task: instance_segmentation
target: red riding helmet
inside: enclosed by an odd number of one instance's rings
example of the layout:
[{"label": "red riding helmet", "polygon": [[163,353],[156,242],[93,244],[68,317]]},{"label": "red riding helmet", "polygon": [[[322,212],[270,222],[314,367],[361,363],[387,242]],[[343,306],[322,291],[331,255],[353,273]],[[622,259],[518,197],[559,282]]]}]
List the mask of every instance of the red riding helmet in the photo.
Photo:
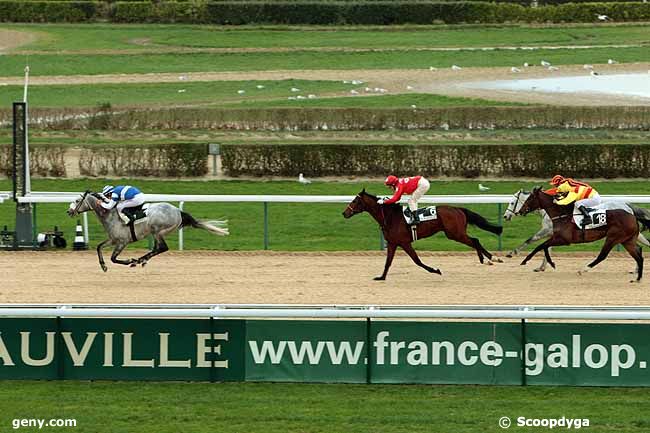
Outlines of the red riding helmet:
[{"label": "red riding helmet", "polygon": [[385,181],[385,185],[392,186],[396,186],[398,183],[398,179],[397,177],[393,175],[389,175],[386,179]]},{"label": "red riding helmet", "polygon": [[565,178],[561,175],[555,175],[552,179],[550,183],[550,184],[554,186],[558,186],[564,182],[565,180]]}]

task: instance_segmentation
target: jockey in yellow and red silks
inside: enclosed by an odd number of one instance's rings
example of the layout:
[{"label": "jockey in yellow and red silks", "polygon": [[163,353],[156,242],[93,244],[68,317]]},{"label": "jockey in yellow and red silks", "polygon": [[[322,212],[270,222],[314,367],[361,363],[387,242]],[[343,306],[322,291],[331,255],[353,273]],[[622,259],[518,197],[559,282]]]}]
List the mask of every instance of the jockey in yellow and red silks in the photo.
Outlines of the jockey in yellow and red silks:
[{"label": "jockey in yellow and red silks", "polygon": [[570,178],[565,178],[560,175],[555,175],[549,184],[555,186],[554,190],[555,194],[565,194],[564,198],[555,199],[554,202],[559,205],[567,205],[575,201],[575,208],[582,213],[584,217],[583,222],[583,227],[588,224],[592,224],[586,208],[598,206],[602,201],[597,191],[592,187],[586,183],[580,182]]}]

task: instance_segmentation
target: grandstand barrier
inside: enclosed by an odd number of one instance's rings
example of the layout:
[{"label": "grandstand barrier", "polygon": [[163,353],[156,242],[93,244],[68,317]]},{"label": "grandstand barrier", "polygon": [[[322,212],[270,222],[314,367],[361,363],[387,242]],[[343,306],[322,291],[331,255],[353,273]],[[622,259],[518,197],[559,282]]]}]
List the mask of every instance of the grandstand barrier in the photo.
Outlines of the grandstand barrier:
[{"label": "grandstand barrier", "polygon": [[[170,194],[145,194],[147,202],[177,202],[181,211],[186,202],[235,203],[262,203],[264,210],[263,214],[264,250],[269,250],[269,203],[349,203],[355,196],[341,195],[192,195]],[[507,194],[481,194],[477,195],[426,195],[419,202],[425,204],[495,204],[497,208],[497,216],[498,224],[501,225],[504,208],[503,204],[508,204],[514,196]],[[18,197],[18,203],[63,203],[68,204],[77,199],[83,193],[79,192],[33,192],[22,197]],[[650,203],[650,195],[604,195],[602,199],[622,201],[629,203],[646,204]],[[86,212],[83,216],[84,236],[87,244],[88,240],[88,221]],[[179,231],[179,250],[184,250],[184,238],[182,227]],[[497,250],[502,251],[502,238],[499,234]],[[384,242],[380,231],[380,248],[383,248]],[[405,205],[407,196],[400,202]],[[36,219],[36,209],[34,209],[34,219]],[[0,200],[1,198],[4,192],[0,192]]]},{"label": "grandstand barrier", "polygon": [[[647,362],[650,358],[649,324],[629,321],[650,320],[650,307],[478,306],[242,305],[0,305],[0,379],[159,380],[386,383],[615,386],[650,386]],[[540,319],[596,321],[601,323],[540,322]]]}]

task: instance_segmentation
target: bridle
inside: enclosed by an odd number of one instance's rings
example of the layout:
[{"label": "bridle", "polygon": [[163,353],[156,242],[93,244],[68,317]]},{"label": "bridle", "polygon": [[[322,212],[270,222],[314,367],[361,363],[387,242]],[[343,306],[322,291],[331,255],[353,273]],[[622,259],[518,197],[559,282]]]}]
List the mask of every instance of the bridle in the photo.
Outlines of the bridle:
[{"label": "bridle", "polygon": [[79,200],[78,204],[77,204],[73,210],[74,213],[78,213],[80,208],[81,204],[85,202],[85,198],[86,198],[90,191],[85,191]]},{"label": "bridle", "polygon": [[[347,205],[346,210],[349,210],[354,214],[362,212],[364,211],[357,212],[351,205],[358,199],[362,201],[361,195],[357,194],[356,198],[352,202]],[[380,226],[383,228],[381,229],[385,228],[385,221],[384,206],[379,205],[379,207],[381,211],[381,219]]]},{"label": "bridle", "polygon": [[520,196],[523,192],[521,189],[514,194],[515,199],[514,206],[515,211],[511,210],[509,206],[506,210],[506,213],[510,212],[511,214],[515,216],[519,215],[519,211],[516,211],[519,205],[520,200]]}]

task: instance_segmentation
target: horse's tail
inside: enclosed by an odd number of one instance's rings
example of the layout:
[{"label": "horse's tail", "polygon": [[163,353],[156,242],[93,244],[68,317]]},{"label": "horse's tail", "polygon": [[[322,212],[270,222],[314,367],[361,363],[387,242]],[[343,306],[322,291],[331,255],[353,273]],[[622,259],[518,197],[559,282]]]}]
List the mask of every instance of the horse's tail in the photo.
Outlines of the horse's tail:
[{"label": "horse's tail", "polygon": [[502,233],[503,229],[502,227],[491,223],[479,214],[469,210],[465,208],[459,208],[466,216],[469,223],[475,225],[480,228],[498,235]]},{"label": "horse's tail", "polygon": [[223,236],[229,235],[229,231],[226,227],[228,221],[222,220],[200,221],[197,220],[188,213],[181,211],[181,219],[182,217],[181,227],[188,227],[199,228],[204,229],[210,232],[218,235]]},{"label": "horse's tail", "polygon": [[638,221],[642,224],[644,230],[646,229],[650,229],[650,210],[633,205],[629,205]]}]

